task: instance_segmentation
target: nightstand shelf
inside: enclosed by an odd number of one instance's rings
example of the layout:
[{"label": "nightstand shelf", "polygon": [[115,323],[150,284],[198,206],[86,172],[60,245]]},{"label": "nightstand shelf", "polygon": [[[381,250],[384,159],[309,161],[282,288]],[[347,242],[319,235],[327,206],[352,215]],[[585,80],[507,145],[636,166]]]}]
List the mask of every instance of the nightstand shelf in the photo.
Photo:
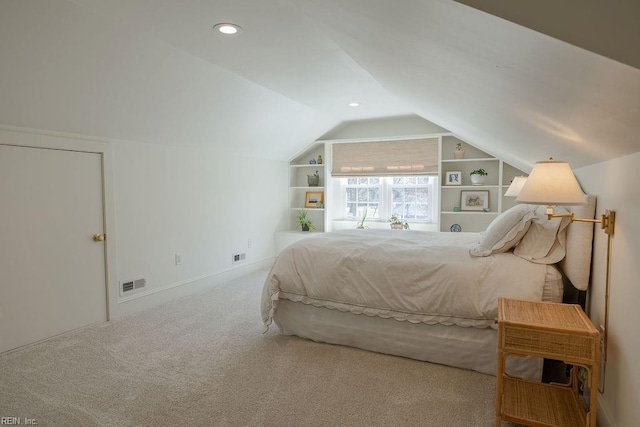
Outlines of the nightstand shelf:
[{"label": "nightstand shelf", "polygon": [[[500,298],[498,305],[498,356],[496,402],[496,427],[500,426],[503,420],[531,426],[580,426],[595,427],[596,420],[597,396],[596,392],[599,361],[599,334],[587,316],[578,305],[561,304]],[[504,373],[505,358],[508,356],[531,356],[559,360],[573,366],[571,370],[571,379],[569,384],[549,384],[533,382],[511,377]],[[587,374],[586,380],[591,392],[588,408],[584,407],[579,396],[577,374],[578,367],[584,368]]]},{"label": "nightstand shelf", "polygon": [[538,383],[505,376],[503,384],[503,410],[502,421],[523,422],[524,420],[535,421],[543,425],[556,426],[568,426],[585,427],[586,423],[586,413],[572,388],[564,385]]}]

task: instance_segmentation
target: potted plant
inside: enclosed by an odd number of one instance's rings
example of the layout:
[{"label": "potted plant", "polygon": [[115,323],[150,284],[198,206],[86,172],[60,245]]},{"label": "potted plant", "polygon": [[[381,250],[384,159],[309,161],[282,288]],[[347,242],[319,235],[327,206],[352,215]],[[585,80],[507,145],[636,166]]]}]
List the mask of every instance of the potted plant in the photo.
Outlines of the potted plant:
[{"label": "potted plant", "polygon": [[389,218],[390,225],[392,229],[409,229],[409,226],[408,222],[400,218],[399,218],[397,214],[392,214],[390,220]]},{"label": "potted plant", "polygon": [[315,228],[311,220],[308,216],[308,212],[303,209],[298,212],[298,214],[297,219],[302,229],[302,231],[306,231],[315,230]]},{"label": "potted plant", "polygon": [[485,178],[488,174],[484,169],[480,168],[473,171],[470,174],[472,185],[480,185],[484,184],[485,180]]},{"label": "potted plant", "polygon": [[461,143],[457,143],[456,148],[454,152],[454,158],[457,159],[463,159],[465,155],[465,152],[463,148]]}]

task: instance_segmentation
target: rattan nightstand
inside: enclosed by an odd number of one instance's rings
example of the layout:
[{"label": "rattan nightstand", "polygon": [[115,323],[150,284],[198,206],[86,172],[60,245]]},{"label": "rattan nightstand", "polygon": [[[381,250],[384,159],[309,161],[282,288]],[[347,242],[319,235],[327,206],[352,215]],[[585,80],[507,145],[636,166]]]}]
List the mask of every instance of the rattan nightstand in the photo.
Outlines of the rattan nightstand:
[{"label": "rattan nightstand", "polygon": [[[500,297],[498,304],[498,348],[496,406],[496,427],[500,426],[503,420],[531,426],[582,426],[595,427],[596,423],[598,367],[599,363],[599,333],[581,308],[577,305],[515,300]],[[504,373],[505,359],[506,355],[513,356],[532,356],[560,360],[572,366],[571,381],[568,385],[539,383],[512,377]],[[578,384],[576,372],[579,365],[587,371],[587,383],[591,388],[589,407],[585,408],[578,395]]]}]

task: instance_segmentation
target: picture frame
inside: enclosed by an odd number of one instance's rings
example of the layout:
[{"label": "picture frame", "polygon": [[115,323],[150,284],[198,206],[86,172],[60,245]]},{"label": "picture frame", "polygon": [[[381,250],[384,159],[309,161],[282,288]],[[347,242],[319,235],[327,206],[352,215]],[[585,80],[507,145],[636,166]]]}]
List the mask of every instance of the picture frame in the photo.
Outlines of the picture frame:
[{"label": "picture frame", "polygon": [[446,171],[445,174],[445,184],[446,186],[455,185],[462,185],[462,172],[460,171]]},{"label": "picture frame", "polygon": [[460,205],[462,211],[488,211],[489,207],[489,190],[481,190],[479,191],[461,191],[461,201]]},{"label": "picture frame", "polygon": [[307,208],[318,208],[318,203],[319,203],[323,206],[324,201],[323,199],[324,193],[322,192],[306,192],[305,197],[305,202],[304,207]]}]

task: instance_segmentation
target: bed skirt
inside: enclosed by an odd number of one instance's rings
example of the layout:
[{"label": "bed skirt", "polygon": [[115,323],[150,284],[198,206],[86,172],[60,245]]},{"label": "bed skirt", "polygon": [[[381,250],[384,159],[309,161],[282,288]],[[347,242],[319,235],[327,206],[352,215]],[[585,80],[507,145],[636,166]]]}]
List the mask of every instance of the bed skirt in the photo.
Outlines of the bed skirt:
[{"label": "bed skirt", "polygon": [[[376,352],[478,371],[486,374],[495,375],[497,355],[497,333],[495,329],[452,326],[419,324],[376,317],[372,317],[318,307],[288,300],[280,300],[273,319],[282,334],[297,336],[319,342],[349,346]],[[538,358],[509,357],[507,361],[507,372],[511,375],[537,381],[541,380],[543,360]]]}]

